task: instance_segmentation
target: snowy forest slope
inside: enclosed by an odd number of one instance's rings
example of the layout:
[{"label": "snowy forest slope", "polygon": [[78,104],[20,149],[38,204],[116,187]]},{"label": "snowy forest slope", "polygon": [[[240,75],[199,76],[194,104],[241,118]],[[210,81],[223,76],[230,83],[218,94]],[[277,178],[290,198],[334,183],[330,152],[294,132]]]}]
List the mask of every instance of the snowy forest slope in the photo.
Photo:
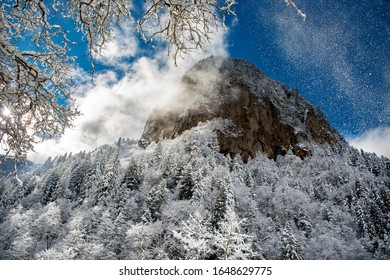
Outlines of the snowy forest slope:
[{"label": "snowy forest slope", "polygon": [[239,156],[232,159],[219,153],[216,136],[212,129],[217,120],[186,132],[177,139],[153,143],[144,150],[130,141],[122,140],[113,145],[106,145],[92,152],[49,159],[41,167],[19,180],[1,180],[0,191],[1,196],[0,255],[3,259],[255,259],[389,259],[390,163],[388,159],[361,152],[349,147],[341,151],[333,151],[325,146],[316,146],[314,155],[303,160],[290,153],[272,160],[262,153],[244,165]]}]

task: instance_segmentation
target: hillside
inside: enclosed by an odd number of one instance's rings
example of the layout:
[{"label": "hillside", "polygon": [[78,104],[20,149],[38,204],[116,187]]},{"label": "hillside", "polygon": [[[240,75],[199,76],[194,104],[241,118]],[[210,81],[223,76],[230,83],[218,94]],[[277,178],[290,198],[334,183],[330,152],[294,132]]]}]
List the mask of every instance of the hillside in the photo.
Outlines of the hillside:
[{"label": "hillside", "polygon": [[183,92],[168,107],[155,109],[147,122],[140,142],[120,138],[117,143],[103,146],[93,151],[51,158],[33,171],[17,178],[0,179],[0,259],[390,259],[389,243],[390,215],[390,159],[352,149],[328,123],[320,110],[315,108],[298,93],[271,79],[254,66],[244,61],[211,57],[198,63],[182,79]]}]

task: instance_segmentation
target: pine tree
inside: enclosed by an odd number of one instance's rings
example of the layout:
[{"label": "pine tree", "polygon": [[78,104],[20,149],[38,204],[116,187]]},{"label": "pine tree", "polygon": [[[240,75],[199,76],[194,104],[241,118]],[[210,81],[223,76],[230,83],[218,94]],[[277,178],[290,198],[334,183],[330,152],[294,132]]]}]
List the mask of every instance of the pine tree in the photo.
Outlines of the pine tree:
[{"label": "pine tree", "polygon": [[115,230],[113,238],[111,242],[112,251],[113,251],[116,257],[116,259],[125,259],[125,246],[124,242],[126,237],[126,233],[127,229],[128,229],[126,219],[125,221],[125,216],[124,216],[121,211],[115,218],[114,223],[114,228]]},{"label": "pine tree", "polygon": [[244,168],[242,159],[239,153],[230,161],[230,172],[231,172],[236,176],[233,176],[237,178],[242,182],[244,182]]},{"label": "pine tree", "polygon": [[152,222],[156,221],[160,218],[161,214],[161,209],[162,205],[166,202],[167,196],[167,194],[166,181],[164,180],[158,184],[151,189],[148,194],[148,196],[145,202],[144,215],[143,213],[142,220],[147,223]]},{"label": "pine tree", "polygon": [[161,141],[159,142],[158,142],[153,152],[152,162],[153,166],[158,167],[160,167],[163,156],[163,149]]},{"label": "pine tree", "polygon": [[312,231],[312,225],[310,221],[310,219],[306,212],[303,208],[299,208],[298,212],[298,216],[296,220],[297,220],[296,224],[298,229],[304,232],[306,237],[309,237]]},{"label": "pine tree", "polygon": [[252,175],[248,167],[246,165],[243,169],[243,180],[245,184],[248,188],[253,189],[255,187],[255,183],[253,179]]},{"label": "pine tree", "polygon": [[115,250],[113,241],[115,237],[115,228],[112,215],[108,209],[102,209],[100,213],[99,221],[96,227],[96,232],[94,240],[96,244],[103,244],[104,250],[100,256],[103,259],[115,259]]},{"label": "pine tree", "polygon": [[235,204],[235,200],[233,190],[233,188],[229,174],[228,177],[222,179],[219,183],[219,189],[214,208],[213,213],[212,224],[214,228],[218,229],[220,224],[227,216],[228,212],[234,212]]},{"label": "pine tree", "polygon": [[114,187],[116,183],[118,172],[119,163],[118,154],[115,154],[114,156],[107,165],[102,179],[97,187],[96,194],[95,193],[93,204],[95,205],[100,201],[104,202],[104,198],[107,197],[110,192]]},{"label": "pine tree", "polygon": [[363,199],[367,197],[368,190],[365,184],[360,180],[356,180],[354,187],[354,194],[357,200],[358,199]]},{"label": "pine tree", "polygon": [[202,170],[198,170],[193,172],[193,184],[194,184],[193,188],[193,192],[192,199],[196,201],[202,201],[205,197],[206,194],[205,189],[202,183],[202,177],[203,179]]},{"label": "pine tree", "polygon": [[181,174],[180,185],[179,193],[178,196],[179,200],[189,200],[192,198],[194,190],[193,170],[191,162],[190,161],[184,168]]},{"label": "pine tree", "polygon": [[43,183],[42,190],[41,204],[46,205],[47,203],[55,201],[59,195],[59,189],[58,184],[60,177],[60,176],[56,170],[55,170],[50,173],[49,174]]},{"label": "pine tree", "polygon": [[178,161],[174,159],[172,155],[175,152],[171,151],[170,151],[164,161],[162,165],[162,174],[163,178],[167,180],[167,188],[173,190],[176,186],[179,180],[178,171]]},{"label": "pine tree", "polygon": [[107,204],[111,212],[115,217],[126,211],[126,207],[127,203],[130,199],[132,194],[135,194],[128,188],[127,188],[125,184],[114,184],[114,185],[111,189],[107,198],[108,200]]},{"label": "pine tree", "polygon": [[324,209],[322,213],[322,218],[326,221],[327,221],[332,224],[335,223],[335,219],[332,209],[329,207],[328,207]]},{"label": "pine tree", "polygon": [[78,199],[78,204],[81,204],[84,200],[92,198],[90,196],[91,189],[93,192],[98,183],[99,175],[98,167],[96,163],[94,164],[90,163],[92,164],[89,164],[86,170],[86,173],[84,177],[82,191],[79,196]]},{"label": "pine tree", "polygon": [[359,199],[358,199],[354,205],[353,211],[354,210],[359,228],[359,233],[361,237],[365,237],[368,235],[369,227],[369,222],[367,218],[364,202],[363,200]]},{"label": "pine tree", "polygon": [[139,166],[138,165],[135,160],[132,160],[129,165],[126,171],[123,179],[122,182],[125,186],[131,190],[138,190],[140,185],[142,184],[143,178],[142,173]]},{"label": "pine tree", "polygon": [[285,226],[282,228],[281,233],[281,254],[280,258],[284,260],[297,260],[301,259],[300,254],[300,248],[298,244],[298,242],[294,236],[293,232],[289,223],[288,221]]},{"label": "pine tree", "polygon": [[216,200],[213,212],[213,215],[212,224],[214,228],[218,228],[219,227],[219,223],[224,220],[227,210],[227,191],[225,186],[224,185],[220,187]]},{"label": "pine tree", "polygon": [[69,183],[68,189],[72,192],[72,196],[78,198],[84,194],[81,194],[85,191],[83,188],[84,179],[86,175],[87,171],[87,163],[85,160],[79,161],[81,162],[76,163],[72,170],[70,174]]}]

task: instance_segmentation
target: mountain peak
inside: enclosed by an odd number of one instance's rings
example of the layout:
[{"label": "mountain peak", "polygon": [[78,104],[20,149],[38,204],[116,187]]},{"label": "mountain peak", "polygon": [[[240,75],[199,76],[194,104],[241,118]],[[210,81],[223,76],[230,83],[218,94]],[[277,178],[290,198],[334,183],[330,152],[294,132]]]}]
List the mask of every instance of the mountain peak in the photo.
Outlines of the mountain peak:
[{"label": "mountain peak", "polygon": [[275,158],[280,154],[284,155],[289,149],[302,159],[311,154],[310,143],[323,144],[327,143],[338,146],[343,145],[343,140],[336,131],[332,129],[321,111],[315,108],[295,90],[293,91],[284,85],[271,79],[254,65],[243,60],[239,59],[216,57],[210,57],[195,64],[183,77],[181,81],[181,89],[179,93],[168,106],[154,110],[147,121],[142,137],[142,143],[157,142],[163,139],[174,139],[185,131],[195,127],[202,123],[213,120],[229,120],[229,125],[215,130],[218,140],[221,152],[233,156],[240,154],[244,161],[254,157],[257,152],[265,152],[269,158]]}]

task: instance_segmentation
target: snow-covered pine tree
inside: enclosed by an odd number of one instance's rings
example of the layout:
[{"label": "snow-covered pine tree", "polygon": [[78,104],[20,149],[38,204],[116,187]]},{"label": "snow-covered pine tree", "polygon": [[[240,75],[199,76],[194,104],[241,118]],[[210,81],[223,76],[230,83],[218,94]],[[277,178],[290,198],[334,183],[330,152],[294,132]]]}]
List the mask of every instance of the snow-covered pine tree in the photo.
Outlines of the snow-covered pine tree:
[{"label": "snow-covered pine tree", "polygon": [[105,203],[103,198],[107,197],[112,188],[114,187],[117,181],[119,162],[118,154],[116,153],[115,153],[111,160],[108,163],[104,173],[103,177],[99,183],[94,197],[93,204],[95,205],[101,202]]},{"label": "snow-covered pine tree", "polygon": [[310,218],[307,214],[306,210],[303,208],[299,208],[297,217],[296,218],[296,225],[298,229],[304,232],[306,237],[309,237],[312,231],[312,224],[310,220]]},{"label": "snow-covered pine tree", "polygon": [[52,172],[48,174],[42,185],[42,192],[41,203],[44,205],[48,204],[47,203],[55,201],[59,195],[60,190],[59,189],[58,183],[60,179],[60,176],[57,170],[53,170]]},{"label": "snow-covered pine tree", "polygon": [[143,221],[147,223],[151,222],[155,222],[160,218],[161,212],[161,208],[166,201],[167,197],[167,193],[168,191],[166,185],[166,181],[164,180],[155,186],[151,188],[146,199],[144,207],[144,212],[142,216],[142,221]]},{"label": "snow-covered pine tree", "polygon": [[81,160],[77,160],[71,170],[70,175],[68,188],[71,192],[73,197],[76,198],[82,198],[85,194],[84,183],[84,179],[86,176],[89,162],[85,159]]},{"label": "snow-covered pine tree", "polygon": [[114,235],[110,243],[111,243],[111,248],[115,255],[115,259],[125,259],[126,257],[125,246],[124,241],[126,238],[126,232],[128,228],[128,224],[124,216],[121,211],[115,218],[114,216]]},{"label": "snow-covered pine tree", "polygon": [[193,171],[193,181],[194,185],[193,188],[193,192],[192,199],[195,201],[201,201],[205,198],[206,190],[205,192],[206,185],[206,181],[204,180],[202,181],[205,177],[207,173],[205,171],[206,167],[202,167],[205,169],[201,170],[203,169]]},{"label": "snow-covered pine tree", "polygon": [[291,227],[288,221],[285,225],[281,230],[281,253],[280,258],[284,260],[297,260],[301,259],[300,252],[300,248],[291,228]]},{"label": "snow-covered pine tree", "polygon": [[179,180],[178,171],[178,165],[181,164],[178,159],[174,158],[175,155],[173,151],[170,151],[166,154],[168,154],[164,159],[164,160],[162,164],[162,174],[163,178],[167,180],[167,188],[170,189],[174,189],[176,186]]},{"label": "snow-covered pine tree", "polygon": [[114,220],[109,210],[107,209],[100,209],[99,213],[100,215],[98,223],[96,225],[96,234],[94,239],[96,244],[102,244],[104,249],[101,254],[99,258],[106,259],[116,259],[115,250],[115,245],[114,241],[116,230],[115,232]]},{"label": "snow-covered pine tree", "polygon": [[193,168],[192,163],[193,162],[188,162],[184,167],[181,173],[180,185],[179,190],[178,198],[181,200],[189,200],[192,198],[194,190]]},{"label": "snow-covered pine tree", "polygon": [[229,175],[225,176],[227,177],[219,179],[219,184],[218,188],[219,188],[213,212],[212,220],[212,224],[215,229],[219,229],[220,223],[224,221],[227,217],[227,214],[235,211],[235,201],[232,183]]},{"label": "snow-covered pine tree", "polygon": [[153,166],[160,167],[160,166],[162,162],[163,154],[163,150],[161,141],[157,143],[153,152],[152,158],[152,162],[151,162]]},{"label": "snow-covered pine tree", "polygon": [[124,177],[121,184],[125,184],[126,188],[128,188],[131,190],[138,190],[140,185],[142,184],[143,178],[140,168],[134,159],[130,161],[130,163],[126,170]]}]

